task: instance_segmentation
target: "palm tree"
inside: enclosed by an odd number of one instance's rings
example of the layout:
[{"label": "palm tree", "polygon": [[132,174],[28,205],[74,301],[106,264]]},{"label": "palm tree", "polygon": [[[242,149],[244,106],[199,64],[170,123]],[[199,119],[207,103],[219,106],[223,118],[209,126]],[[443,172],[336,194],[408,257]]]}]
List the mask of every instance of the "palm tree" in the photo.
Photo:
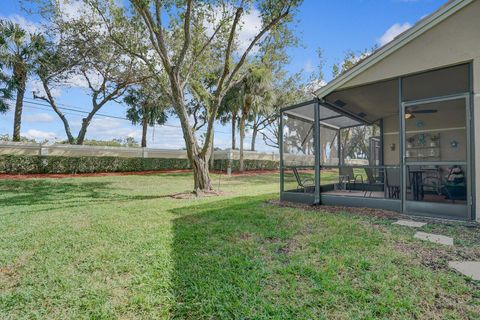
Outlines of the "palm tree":
[{"label": "palm tree", "polygon": [[0,60],[0,113],[6,113],[9,109],[9,105],[8,100],[13,99],[14,83],[11,77],[10,77],[6,74],[3,72],[4,68]]},{"label": "palm tree", "polygon": [[240,150],[239,169],[242,173],[244,170],[244,143],[246,128],[246,123],[252,118],[252,109],[258,109],[258,106],[256,107],[267,94],[272,84],[272,72],[270,67],[264,64],[257,64],[251,66],[242,80],[227,93],[229,99],[228,103],[232,106],[231,110],[233,111],[238,105],[240,113],[239,127],[240,139]]},{"label": "palm tree", "polygon": [[125,96],[124,101],[129,107],[126,116],[134,125],[141,124],[142,126],[142,136],[141,147],[147,147],[147,134],[148,126],[153,126],[156,124],[161,125],[165,124],[168,118],[166,111],[166,106],[163,102],[167,100],[151,89],[147,87],[139,87],[137,88],[129,88],[126,96]]},{"label": "palm tree", "polygon": [[28,76],[31,71],[37,53],[42,50],[45,42],[44,37],[39,34],[28,33],[26,30],[22,29],[20,25],[7,20],[0,20],[0,61],[2,61],[4,67],[12,72],[10,79],[5,78],[6,88],[10,88],[14,87],[16,90],[16,98],[14,120],[13,141],[20,141],[21,120],[26,83]]},{"label": "palm tree", "polygon": [[236,149],[236,135],[238,119],[238,115],[240,111],[240,106],[241,104],[238,95],[239,94],[238,90],[229,90],[223,100],[221,107],[219,108],[219,112],[218,119],[222,125],[227,125],[229,122],[231,125],[231,149],[234,150]]}]

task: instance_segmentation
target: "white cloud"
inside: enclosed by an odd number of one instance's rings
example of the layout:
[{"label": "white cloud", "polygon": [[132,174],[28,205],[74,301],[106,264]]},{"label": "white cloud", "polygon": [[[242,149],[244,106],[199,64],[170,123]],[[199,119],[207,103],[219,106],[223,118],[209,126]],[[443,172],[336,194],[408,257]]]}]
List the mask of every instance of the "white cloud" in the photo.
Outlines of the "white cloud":
[{"label": "white cloud", "polygon": [[306,93],[313,93],[321,88],[327,84],[326,81],[322,80],[314,80],[312,81],[306,85],[305,90]]},{"label": "white cloud", "polygon": [[38,33],[43,31],[43,27],[38,23],[36,23],[26,19],[26,18],[17,14],[11,14],[13,15],[6,16],[0,15],[0,19],[4,19],[12,21],[12,22],[17,24],[29,33],[31,34]]},{"label": "white cloud", "polygon": [[309,60],[306,60],[305,65],[304,63],[303,70],[307,73],[311,73],[316,70],[315,69],[315,68],[313,64],[311,59],[307,59]]},{"label": "white cloud", "polygon": [[406,22],[402,24],[401,23],[397,23],[391,26],[378,40],[379,45],[382,46],[388,43],[394,39],[397,36],[412,27],[411,23]]},{"label": "white cloud", "polygon": [[25,133],[23,135],[30,139],[34,139],[38,141],[42,141],[47,140],[51,141],[57,139],[56,135],[54,132],[50,132],[39,130],[34,129],[30,129]]},{"label": "white cloud", "polygon": [[[252,8],[248,13],[242,15],[240,19],[239,26],[237,30],[237,37],[236,42],[238,47],[237,49],[238,53],[242,54],[248,47],[255,36],[260,32],[262,25],[262,21],[260,13],[256,8]],[[226,9],[222,7],[218,6],[213,10],[212,15],[209,21],[205,21],[206,29],[206,33],[208,37],[210,37],[219,24],[222,19],[225,18],[225,14],[229,15],[233,15],[234,10],[233,6]],[[252,52],[256,52],[259,48],[257,47],[252,48]],[[223,11],[227,9],[227,12]]]},{"label": "white cloud", "polygon": [[[262,25],[262,21],[260,13],[257,9],[252,9],[251,11],[243,15],[241,19],[241,28],[238,33],[238,50],[242,53],[246,50],[255,36],[260,32]],[[258,49],[259,48],[253,48]]]},{"label": "white cloud", "polygon": [[[27,93],[25,94],[32,94],[34,91],[37,96],[42,96],[42,97],[46,96],[46,94],[42,84],[40,80],[31,80],[27,85]],[[50,88],[50,93],[51,91],[52,96],[56,98],[61,96],[61,89],[57,87],[53,87],[55,88]]]},{"label": "white cloud", "polygon": [[24,116],[24,120],[27,122],[34,123],[49,123],[54,121],[55,119],[51,114],[45,113],[37,113],[35,114],[29,114]]},{"label": "white cloud", "polygon": [[84,16],[87,11],[87,6],[83,3],[81,1],[69,0],[71,1],[61,0],[59,1],[58,2],[58,8],[62,15],[62,19],[65,21],[78,20],[83,14]]},{"label": "white cloud", "polygon": [[[141,138],[141,129],[132,126],[126,121],[122,120],[103,117],[98,117],[93,119],[90,125],[87,130],[87,139],[110,140],[116,138],[121,138],[132,137],[138,140]],[[81,120],[79,119],[75,121],[72,121],[71,125],[75,130],[79,130],[81,125]]]},{"label": "white cloud", "polygon": [[[66,79],[63,83],[64,86],[71,88],[81,88],[85,89],[88,88],[88,82],[82,74],[76,73],[70,75],[68,79]],[[90,70],[86,72],[89,79],[89,80],[94,88],[99,88],[102,82],[102,78],[100,74],[95,72],[91,70]]]},{"label": "white cloud", "polygon": [[57,8],[60,12],[62,21],[68,22],[79,21],[80,19],[84,19],[90,24],[90,28],[91,28],[106,35],[108,31],[106,26],[104,25],[102,17],[98,13],[97,11],[90,6],[84,3],[84,1],[78,0],[59,0],[57,3]]}]

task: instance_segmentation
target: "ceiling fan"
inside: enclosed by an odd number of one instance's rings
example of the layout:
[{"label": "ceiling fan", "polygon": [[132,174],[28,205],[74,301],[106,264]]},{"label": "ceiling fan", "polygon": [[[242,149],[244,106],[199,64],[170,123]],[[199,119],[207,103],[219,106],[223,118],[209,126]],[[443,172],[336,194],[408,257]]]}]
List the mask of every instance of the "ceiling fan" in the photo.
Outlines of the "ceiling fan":
[{"label": "ceiling fan", "polygon": [[436,113],[439,111],[435,109],[416,110],[413,108],[407,108],[405,111],[405,119],[407,120],[415,118],[415,114],[427,114]]}]

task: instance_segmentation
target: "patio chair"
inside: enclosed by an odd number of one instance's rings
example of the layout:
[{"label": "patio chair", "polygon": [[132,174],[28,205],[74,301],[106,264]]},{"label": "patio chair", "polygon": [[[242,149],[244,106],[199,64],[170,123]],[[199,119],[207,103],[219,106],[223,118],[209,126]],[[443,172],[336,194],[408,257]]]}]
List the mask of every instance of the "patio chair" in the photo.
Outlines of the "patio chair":
[{"label": "patio chair", "polygon": [[391,199],[399,199],[400,197],[400,169],[398,168],[386,168],[386,186],[388,194],[388,198]]},{"label": "patio chair", "polygon": [[304,194],[305,193],[309,192],[310,193],[314,192],[315,188],[315,182],[313,178],[308,178],[308,177],[303,179],[301,178],[297,168],[293,168],[292,170],[296,179],[297,183],[297,192],[298,192],[303,189]]},{"label": "patio chair", "polygon": [[452,200],[452,203],[455,203],[456,200],[467,200],[467,196],[465,178],[463,171],[460,167],[456,166],[452,166],[449,170],[445,183],[443,187],[443,193],[448,200]]},{"label": "patio chair", "polygon": [[[364,197],[366,197],[369,191],[370,193],[369,197],[371,197],[373,192],[372,187],[374,188],[378,186],[384,186],[384,184],[383,180],[374,174],[374,169],[370,168],[365,168],[365,170],[367,177],[367,184],[364,184]],[[370,187],[370,190],[366,189]]]},{"label": "patio chair", "polygon": [[355,175],[352,167],[340,167],[339,170],[339,187],[344,186],[343,189],[351,191],[351,190],[350,186],[353,182],[354,190],[357,183],[357,178],[363,186],[363,176],[360,174]]}]

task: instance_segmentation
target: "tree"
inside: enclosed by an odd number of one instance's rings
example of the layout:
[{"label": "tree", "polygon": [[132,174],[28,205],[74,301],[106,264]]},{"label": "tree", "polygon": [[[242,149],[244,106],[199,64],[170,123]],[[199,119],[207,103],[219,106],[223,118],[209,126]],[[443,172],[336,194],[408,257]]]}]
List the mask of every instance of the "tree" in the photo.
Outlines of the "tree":
[{"label": "tree", "polygon": [[262,103],[262,108],[257,121],[254,125],[258,133],[260,133],[265,144],[270,147],[277,148],[279,147],[279,126],[280,108],[304,101],[308,99],[305,87],[300,80],[301,74],[298,73],[288,77],[283,76],[274,82],[274,86],[270,92],[270,98]]},{"label": "tree", "polygon": [[234,113],[237,108],[234,106],[239,106],[240,116],[239,123],[240,143],[239,147],[240,151],[239,164],[239,169],[242,173],[244,170],[244,142],[246,131],[246,123],[250,120],[253,110],[260,110],[259,104],[266,96],[271,86],[272,72],[268,65],[256,64],[249,67],[247,72],[242,81],[230,89],[230,95],[226,95],[229,99],[227,104],[232,105],[231,109]]},{"label": "tree", "polygon": [[126,116],[134,125],[141,124],[142,126],[142,134],[141,147],[147,147],[147,134],[148,126],[154,126],[155,124],[162,125],[166,123],[168,117],[166,113],[166,109],[169,105],[165,106],[165,98],[157,91],[145,85],[143,85],[137,88],[132,88],[128,89],[127,93],[123,100],[129,107]]},{"label": "tree", "polygon": [[[301,0],[255,1],[221,1],[201,2],[193,0],[165,1],[130,0],[131,6],[118,7],[111,1],[101,0],[88,1],[104,18],[111,36],[118,46],[142,59],[153,73],[160,68],[167,76],[169,84],[167,93],[178,117],[180,122],[188,156],[192,166],[194,175],[194,190],[199,191],[207,191],[212,189],[208,168],[208,162],[212,150],[214,124],[225,94],[241,77],[244,65],[254,48],[261,43],[266,34],[285,33],[289,32],[287,25]],[[195,93],[200,99],[205,108],[208,118],[203,146],[200,145],[189,121],[187,103],[189,97]],[[241,51],[236,42],[244,13],[257,9],[262,20],[262,26],[259,31],[251,40]],[[211,75],[215,84],[209,91],[200,80]],[[127,32],[135,34],[138,41],[124,41]],[[212,66],[212,60],[218,68],[205,68],[205,65]],[[214,58],[206,62],[205,57]],[[163,21],[168,17],[168,25]],[[120,30],[118,26],[128,28]],[[288,45],[288,41],[284,41],[284,45]]]},{"label": "tree", "polygon": [[365,49],[360,52],[356,52],[350,49],[346,51],[342,63],[335,63],[332,67],[332,74],[334,78],[345,72],[367,57],[376,50],[376,46],[371,49]]},{"label": "tree", "polygon": [[15,84],[13,80],[13,77],[9,77],[4,71],[4,67],[0,61],[0,95],[1,93],[0,100],[0,113],[6,113],[9,109],[9,105],[8,101],[12,99],[13,99],[13,93],[15,88]]},{"label": "tree", "polygon": [[2,73],[0,80],[4,85],[1,91],[4,97],[0,101],[0,111],[5,112],[8,107],[4,99],[11,98],[11,93],[15,88],[16,92],[13,133],[12,141],[20,141],[21,121],[23,107],[23,103],[27,79],[32,69],[36,54],[41,51],[44,44],[44,39],[42,35],[34,33],[30,33],[23,29],[17,24],[7,20],[0,20],[0,60],[3,66],[0,66],[12,71],[10,78]]},{"label": "tree", "polygon": [[[51,30],[59,40],[52,39],[38,59],[36,72],[42,84],[45,94],[34,92],[34,98],[46,101],[56,113],[63,123],[69,144],[83,144],[89,126],[96,113],[109,102],[114,102],[123,96],[130,87],[142,82],[148,78],[143,65],[136,58],[129,56],[112,42],[102,26],[103,22],[97,16],[84,14],[75,19],[63,20],[59,17],[51,18],[52,23]],[[91,107],[86,117],[82,119],[81,127],[76,137],[72,133],[68,119],[60,109],[52,92],[52,88],[72,86],[72,78],[91,95]],[[55,7],[55,2],[51,3]]]},{"label": "tree", "polygon": [[229,91],[226,95],[220,108],[219,109],[218,119],[222,125],[227,125],[229,122],[231,126],[231,149],[234,150],[236,149],[236,133],[237,129],[238,115],[240,111],[240,104],[236,100],[232,91]]}]

